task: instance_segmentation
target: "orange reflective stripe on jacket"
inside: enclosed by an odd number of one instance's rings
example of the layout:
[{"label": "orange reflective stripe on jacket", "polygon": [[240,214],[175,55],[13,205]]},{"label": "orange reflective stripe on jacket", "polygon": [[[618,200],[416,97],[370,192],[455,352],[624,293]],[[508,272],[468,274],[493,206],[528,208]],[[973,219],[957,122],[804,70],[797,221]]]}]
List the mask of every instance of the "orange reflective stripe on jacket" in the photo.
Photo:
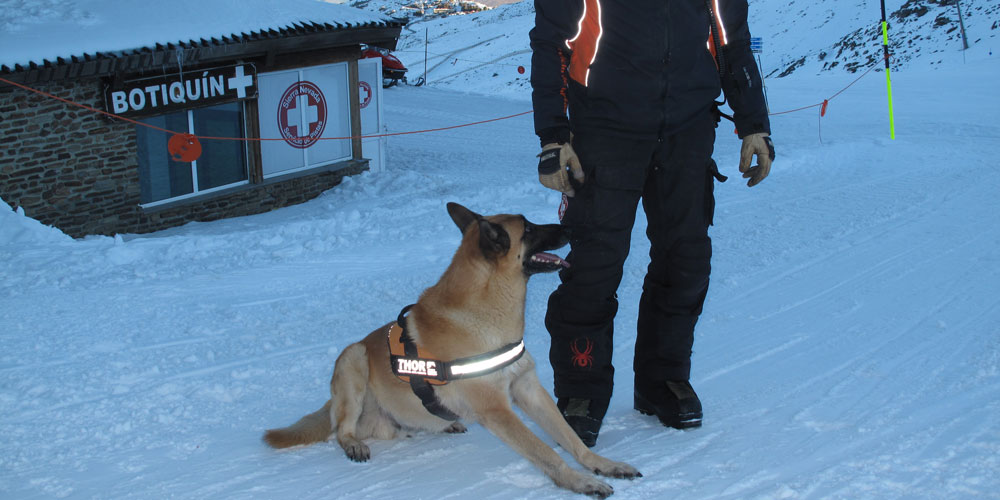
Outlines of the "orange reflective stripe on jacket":
[{"label": "orange reflective stripe on jacket", "polygon": [[596,58],[602,33],[600,0],[584,0],[584,11],[578,23],[578,33],[571,39],[566,41],[566,45],[572,52],[569,68],[569,77],[586,87],[588,83],[590,66]]},{"label": "orange reflective stripe on jacket", "polygon": [[719,42],[723,47],[728,45],[728,39],[724,23],[722,18],[719,4],[719,0],[712,0],[713,5],[711,11],[715,17],[712,21],[709,31],[707,46],[718,67],[718,61],[717,49],[713,34],[714,30],[718,29],[719,37]]},{"label": "orange reflective stripe on jacket", "polygon": [[728,45],[728,39],[719,4],[719,0],[713,0],[713,11],[715,16],[714,25],[719,27],[720,39],[722,46]]}]

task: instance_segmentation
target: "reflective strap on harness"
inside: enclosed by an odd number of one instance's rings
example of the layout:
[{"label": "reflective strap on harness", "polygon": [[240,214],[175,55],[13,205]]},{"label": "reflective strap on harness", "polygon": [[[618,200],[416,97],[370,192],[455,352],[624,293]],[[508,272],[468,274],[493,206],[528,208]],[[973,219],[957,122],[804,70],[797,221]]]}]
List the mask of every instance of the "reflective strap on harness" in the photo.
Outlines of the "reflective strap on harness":
[{"label": "reflective strap on harness", "polygon": [[481,376],[502,368],[518,360],[523,354],[525,350],[523,339],[516,343],[510,344],[490,353],[474,357],[464,358],[448,363],[449,371],[452,379]]}]

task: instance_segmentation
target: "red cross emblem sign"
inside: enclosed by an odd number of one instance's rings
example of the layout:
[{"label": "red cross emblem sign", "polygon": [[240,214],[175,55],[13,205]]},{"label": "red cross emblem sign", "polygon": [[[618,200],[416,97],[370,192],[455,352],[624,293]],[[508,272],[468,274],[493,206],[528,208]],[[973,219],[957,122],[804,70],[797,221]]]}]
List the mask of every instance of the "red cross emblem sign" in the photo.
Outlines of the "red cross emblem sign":
[{"label": "red cross emblem sign", "polygon": [[359,96],[360,108],[366,108],[370,103],[372,99],[372,89],[371,85],[367,82],[363,81],[359,81]]},{"label": "red cross emblem sign", "polygon": [[309,147],[319,140],[327,123],[327,103],[324,95],[317,85],[308,81],[300,81],[293,84],[286,89],[278,103],[277,116],[278,128],[286,143],[295,148],[304,149]]}]

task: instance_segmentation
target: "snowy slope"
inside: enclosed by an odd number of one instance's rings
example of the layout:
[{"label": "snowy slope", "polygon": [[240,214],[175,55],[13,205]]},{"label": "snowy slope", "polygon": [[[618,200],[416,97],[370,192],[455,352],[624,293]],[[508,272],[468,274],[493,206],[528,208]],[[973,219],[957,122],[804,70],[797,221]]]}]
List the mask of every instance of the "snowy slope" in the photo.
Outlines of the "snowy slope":
[{"label": "snowy slope", "polygon": [[[752,2],[752,29],[765,38],[766,46],[774,44],[779,55],[776,70],[773,61],[768,66],[765,76],[784,76],[798,70],[813,74],[826,70],[843,69],[854,72],[882,62],[883,55],[880,6],[878,2],[858,0],[824,1],[822,11],[812,2],[799,2],[799,7],[794,0],[787,7],[798,9],[792,23],[783,23],[790,18],[772,16],[761,9],[767,2]],[[893,69],[931,66],[947,62],[965,61],[970,58],[982,60],[999,50],[1000,4],[986,0],[962,0],[961,6],[969,49],[963,52],[956,2],[932,0],[887,0],[886,4],[889,28],[888,36]],[[854,26],[853,30],[845,31],[845,26]]]},{"label": "snowy slope", "polygon": [[532,2],[522,1],[475,14],[420,20],[411,19],[411,23],[405,26],[395,52],[409,70],[409,79],[414,80],[426,73],[428,85],[460,92],[472,91],[488,95],[503,95],[520,98],[530,94],[530,64],[531,58],[528,35],[534,21],[534,10]]},{"label": "snowy slope", "polygon": [[[536,222],[553,222],[558,198],[536,184],[529,116],[477,127],[391,139],[386,174],[357,176],[311,202],[257,216],[191,225],[148,235],[67,240],[11,211],[0,217],[0,498],[49,498],[567,498],[538,471],[476,424],[465,436],[422,436],[376,445],[369,464],[350,463],[333,443],[275,453],[258,441],[262,429],[287,424],[322,404],[333,361],[343,347],[391,317],[442,272],[460,237],[443,209],[446,201],[459,201],[481,212],[520,211]],[[713,285],[697,335],[693,380],[706,405],[705,427],[689,432],[669,430],[630,409],[631,334],[646,255],[641,216],[622,287],[615,360],[620,382],[596,451],[635,464],[646,476],[635,481],[615,480],[616,498],[998,498],[1000,453],[1000,227],[991,215],[1000,211],[1000,178],[991,175],[1000,129],[988,119],[996,110],[974,104],[988,97],[998,70],[976,66],[899,75],[897,141],[888,140],[879,78],[862,79],[824,118],[820,144],[815,113],[784,115],[773,122],[779,156],[771,178],[751,191],[735,179],[719,186]],[[519,112],[528,102],[410,87],[388,89],[386,119],[397,131],[460,123]],[[550,379],[542,320],[545,298],[557,281],[546,274],[530,283],[526,340],[546,384]],[[773,83],[771,103],[789,107],[842,84],[842,77],[792,77]],[[722,129],[716,155],[726,173],[734,174],[738,143]]]},{"label": "snowy slope", "polygon": [[[428,80],[432,85],[459,91],[472,87],[481,93],[517,96],[529,91],[528,70],[523,74],[517,72],[519,66],[530,69],[530,51],[527,35],[534,22],[533,1],[523,1],[476,14],[431,19],[411,18],[401,37],[397,54],[410,70],[410,81],[425,73],[425,48]],[[880,63],[882,56],[879,1],[869,0],[825,0],[819,3],[803,0],[752,0],[750,4],[750,25],[753,35],[762,39],[763,49],[759,59],[765,77],[770,78],[801,72],[808,74],[856,72]],[[954,2],[933,0],[887,0],[893,69],[923,68],[938,64],[977,60],[987,64],[1000,56],[1000,3],[987,0],[963,0],[962,5],[970,49],[963,54]],[[373,0],[365,5],[374,10],[384,5],[394,8],[409,3],[404,0]]]},{"label": "snowy slope", "polygon": [[[372,462],[350,463],[334,442],[277,452],[259,442],[263,429],[287,424],[324,403],[333,362],[344,347],[394,316],[442,273],[460,238],[443,205],[455,200],[483,213],[518,212],[539,223],[555,222],[558,196],[536,184],[536,142],[528,115],[479,126],[389,138],[386,172],[354,177],[310,202],[260,215],[185,226],[155,233],[74,240],[0,204],[0,498],[26,499],[527,498],[572,498],[477,424],[466,435],[426,435],[374,445]],[[986,55],[929,67],[912,65],[894,74],[897,139],[889,141],[883,79],[872,73],[833,101],[821,123],[816,109],[771,118],[778,157],[769,180],[749,190],[735,174],[739,145],[725,124],[719,130],[715,157],[730,181],[718,186],[712,287],[696,336],[693,379],[706,407],[705,427],[681,433],[631,410],[631,354],[638,296],[648,253],[640,214],[620,293],[615,352],[618,385],[596,452],[635,464],[645,476],[634,481],[612,480],[616,498],[905,499],[1000,498],[1000,223],[1000,177],[993,175],[1000,141],[995,90],[1000,68]],[[386,89],[386,119],[392,132],[434,128],[509,115],[530,109],[527,92],[507,77],[494,87],[455,76],[446,83]],[[768,82],[773,110],[820,102],[856,77],[835,70],[818,77],[802,72]],[[544,383],[550,387],[543,305],[558,278],[542,274],[529,283],[526,341]],[[455,48],[473,46],[493,22],[512,22],[524,3],[488,11],[490,23],[466,15],[441,21],[480,24],[451,26]],[[463,52],[470,58],[501,56],[512,48],[496,39],[491,47]],[[527,34],[510,30],[511,42]]]}]

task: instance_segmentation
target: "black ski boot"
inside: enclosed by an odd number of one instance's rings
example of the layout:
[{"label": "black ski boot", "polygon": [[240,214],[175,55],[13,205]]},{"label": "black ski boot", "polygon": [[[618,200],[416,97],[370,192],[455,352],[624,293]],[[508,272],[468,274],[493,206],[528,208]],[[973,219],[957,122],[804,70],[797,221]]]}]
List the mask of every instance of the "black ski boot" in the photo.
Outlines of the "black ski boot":
[{"label": "black ski boot", "polygon": [[644,415],[656,415],[662,424],[677,429],[683,429],[696,428],[702,426],[702,405],[697,395],[688,381],[668,381],[652,384],[636,384],[634,395],[634,408]]},{"label": "black ski boot", "polygon": [[602,401],[579,398],[560,398],[556,404],[566,421],[587,447],[595,446],[603,419],[610,401]]}]

